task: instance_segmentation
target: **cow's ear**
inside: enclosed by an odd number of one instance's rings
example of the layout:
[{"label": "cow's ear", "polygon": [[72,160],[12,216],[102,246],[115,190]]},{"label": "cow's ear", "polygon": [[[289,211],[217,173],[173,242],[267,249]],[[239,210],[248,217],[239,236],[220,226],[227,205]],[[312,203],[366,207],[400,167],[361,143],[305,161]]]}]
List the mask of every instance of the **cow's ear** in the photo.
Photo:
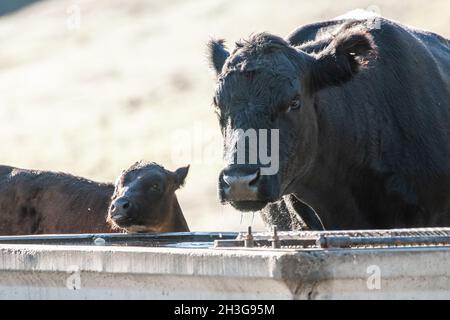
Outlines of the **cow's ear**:
[{"label": "cow's ear", "polygon": [[185,180],[188,174],[190,166],[188,164],[187,166],[179,168],[175,171],[176,178],[177,182],[177,188],[180,187],[184,186]]},{"label": "cow's ear", "polygon": [[336,36],[326,48],[316,56],[305,79],[305,86],[309,93],[312,94],[324,88],[331,86],[338,86],[351,80],[361,69],[367,65],[368,59],[376,53],[376,46],[371,35],[365,31],[357,30],[345,32]]},{"label": "cow's ear", "polygon": [[212,39],[208,42],[207,47],[208,51],[207,52],[208,59],[211,67],[215,72],[218,76],[221,73],[223,65],[230,54],[229,53],[226,49],[224,43],[225,42],[222,38],[218,40]]}]

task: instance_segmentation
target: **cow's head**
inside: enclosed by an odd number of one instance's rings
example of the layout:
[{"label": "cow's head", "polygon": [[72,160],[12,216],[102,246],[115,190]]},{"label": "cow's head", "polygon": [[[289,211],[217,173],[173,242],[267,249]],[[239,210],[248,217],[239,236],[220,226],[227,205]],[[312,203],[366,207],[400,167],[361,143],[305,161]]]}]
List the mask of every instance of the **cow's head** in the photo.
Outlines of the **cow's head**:
[{"label": "cow's head", "polygon": [[130,232],[160,232],[162,227],[168,224],[166,220],[172,218],[167,214],[172,212],[174,203],[176,199],[175,191],[184,184],[185,179],[188,173],[189,166],[180,168],[173,172],[169,171],[154,163],[148,163],[138,162],[125,171],[117,178],[111,204],[108,213],[108,222],[114,227],[124,229]]},{"label": "cow's head", "polygon": [[335,37],[319,52],[310,54],[290,45],[284,39],[265,33],[257,34],[244,41],[238,42],[234,51],[228,53],[222,40],[211,40],[208,46],[210,62],[217,75],[217,84],[213,102],[220,124],[224,141],[224,157],[227,163],[219,178],[219,193],[222,203],[228,202],[241,211],[253,211],[262,209],[267,203],[277,200],[284,194],[291,182],[300,177],[311,164],[316,154],[318,131],[316,108],[316,94],[319,90],[332,86],[338,86],[350,80],[366,62],[365,58],[376,50],[371,35],[363,31],[349,30]]}]

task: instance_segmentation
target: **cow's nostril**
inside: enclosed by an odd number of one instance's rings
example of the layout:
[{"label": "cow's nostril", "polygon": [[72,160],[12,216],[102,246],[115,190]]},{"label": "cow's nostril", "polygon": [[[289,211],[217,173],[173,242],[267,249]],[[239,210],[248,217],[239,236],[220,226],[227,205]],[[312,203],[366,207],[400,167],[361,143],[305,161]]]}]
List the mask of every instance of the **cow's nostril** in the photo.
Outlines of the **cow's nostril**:
[{"label": "cow's nostril", "polygon": [[132,205],[132,204],[128,199],[124,198],[120,198],[116,200],[111,205],[111,212],[115,213],[116,214],[123,214],[127,212],[131,209]]},{"label": "cow's nostril", "polygon": [[229,188],[231,183],[229,176],[225,175],[224,176],[223,174],[222,179],[224,183],[224,187]]},{"label": "cow's nostril", "polygon": [[258,169],[254,174],[253,179],[249,181],[249,185],[252,186],[256,185],[257,184],[260,177],[260,170]]}]

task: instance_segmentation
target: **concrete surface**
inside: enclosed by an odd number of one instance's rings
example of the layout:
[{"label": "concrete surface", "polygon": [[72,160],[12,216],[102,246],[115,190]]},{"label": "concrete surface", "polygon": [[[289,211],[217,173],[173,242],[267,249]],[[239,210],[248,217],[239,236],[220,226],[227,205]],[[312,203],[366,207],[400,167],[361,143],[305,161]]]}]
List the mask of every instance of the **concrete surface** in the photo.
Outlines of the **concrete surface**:
[{"label": "concrete surface", "polygon": [[419,298],[450,299],[450,251],[448,247],[423,248],[297,251],[291,250],[236,250],[117,247],[50,246],[37,245],[1,245],[0,250],[0,299],[7,299],[244,299],[397,299],[412,299]]}]

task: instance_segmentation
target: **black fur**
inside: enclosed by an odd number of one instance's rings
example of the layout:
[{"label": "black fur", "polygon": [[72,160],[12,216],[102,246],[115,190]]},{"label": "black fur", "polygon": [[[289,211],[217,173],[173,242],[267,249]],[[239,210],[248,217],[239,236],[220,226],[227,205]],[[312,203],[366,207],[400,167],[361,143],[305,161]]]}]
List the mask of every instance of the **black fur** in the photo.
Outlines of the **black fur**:
[{"label": "black fur", "polygon": [[359,72],[360,68],[366,65],[364,58],[369,55],[374,55],[376,48],[371,35],[367,32],[355,30],[349,30],[340,34],[321,52],[317,58],[317,62],[312,65],[310,73],[305,79],[305,88],[308,94],[311,95],[324,88],[332,86],[339,86],[351,80],[355,74]]},{"label": "black fur", "polygon": [[[221,57],[229,56],[226,60],[215,59],[220,70],[215,96],[224,140],[224,153],[227,159],[233,159],[235,152],[230,133],[236,129],[280,129],[280,169],[277,175],[261,177],[257,201],[226,199],[239,210],[259,210],[266,203],[262,218],[269,223],[277,223],[281,229],[304,228],[306,218],[300,213],[303,222],[298,222],[285,198],[289,194],[314,208],[326,229],[350,229],[449,226],[450,219],[450,41],[440,36],[429,32],[412,29],[380,17],[380,29],[370,29],[366,20],[333,20],[310,25],[298,29],[285,40],[269,34],[257,34],[240,43],[229,55],[222,52]],[[295,97],[301,97],[301,108],[292,111],[289,106]],[[234,172],[246,172],[248,165],[240,165],[233,168]],[[223,187],[222,174],[219,178],[219,190]]]},{"label": "black fur", "polygon": [[229,54],[226,50],[224,45],[225,41],[221,39],[217,40],[215,39],[211,39],[208,43],[207,45],[208,49],[207,53],[208,57],[208,61],[210,61],[211,65],[211,66],[215,71],[218,74],[220,74],[225,61],[228,58]]}]

